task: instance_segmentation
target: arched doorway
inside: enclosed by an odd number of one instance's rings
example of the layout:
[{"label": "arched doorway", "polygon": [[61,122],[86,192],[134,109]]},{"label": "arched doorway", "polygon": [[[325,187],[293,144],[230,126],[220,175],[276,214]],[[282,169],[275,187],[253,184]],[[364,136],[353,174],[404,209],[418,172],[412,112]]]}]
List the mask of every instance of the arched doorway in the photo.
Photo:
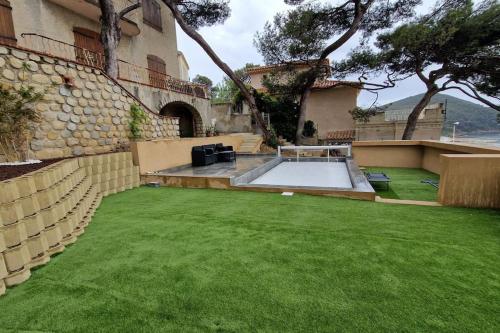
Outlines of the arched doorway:
[{"label": "arched doorway", "polygon": [[179,118],[179,129],[181,138],[201,136],[203,135],[203,125],[201,117],[197,111],[194,107],[186,103],[182,102],[172,102],[165,105],[160,111],[160,115],[170,117],[174,117]]}]

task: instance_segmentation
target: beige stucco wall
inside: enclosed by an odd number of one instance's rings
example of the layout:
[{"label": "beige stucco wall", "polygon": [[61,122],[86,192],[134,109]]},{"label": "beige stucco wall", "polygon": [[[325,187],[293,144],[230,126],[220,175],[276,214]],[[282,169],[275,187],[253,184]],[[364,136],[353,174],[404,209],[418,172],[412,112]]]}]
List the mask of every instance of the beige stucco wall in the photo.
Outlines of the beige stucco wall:
[{"label": "beige stucco wall", "polygon": [[500,154],[457,154],[451,155],[445,154],[440,157],[442,170],[440,180],[440,184],[438,196],[441,203],[452,206],[478,207],[483,208],[500,208]]},{"label": "beige stucco wall", "polygon": [[232,103],[223,103],[221,104],[213,104],[211,107],[211,118],[216,120],[216,130],[221,133],[245,133],[252,132],[252,128],[251,115],[249,111],[247,103],[243,103],[243,108],[242,113],[235,113]]},{"label": "beige stucco wall", "polygon": [[[399,140],[402,138],[406,125],[406,121],[386,121],[384,112],[381,112],[370,118],[369,122],[365,123],[361,122],[356,122],[356,140],[360,141],[381,140]],[[423,111],[421,118],[417,122],[416,128],[413,136],[413,140],[440,140],[443,124],[442,107],[433,107]]]},{"label": "beige stucco wall", "polygon": [[[36,33],[71,44],[75,43],[74,39],[73,28],[78,27],[84,28],[99,32],[100,28],[98,23],[63,7],[55,4],[48,0],[16,0],[11,3],[18,46],[27,46],[22,37],[21,33]],[[138,36],[131,37],[124,35],[118,49],[120,59],[142,66],[147,68],[147,55],[151,54],[161,58],[166,62],[167,72],[171,76],[179,78],[179,70],[175,24],[172,14],[160,0],[162,10],[162,17],[163,31],[161,32],[143,23],[143,16],[141,8],[126,16],[137,24],[141,32]],[[124,0],[115,0],[118,10],[125,5]],[[77,0],[66,0],[70,3]]]},{"label": "beige stucco wall", "polygon": [[386,167],[397,167],[420,168],[439,174],[441,173],[441,167],[440,157],[444,154],[500,154],[500,149],[498,148],[477,146],[464,144],[448,143],[426,140],[421,141],[417,140],[411,141],[393,140],[395,141],[361,141],[353,142],[352,147],[353,155],[359,165],[363,166]]},{"label": "beige stucco wall", "polygon": [[133,155],[134,165],[139,166],[141,175],[152,172],[175,167],[190,164],[191,162],[191,150],[193,146],[197,146],[209,144],[223,143],[225,145],[231,145],[237,152],[244,138],[237,136],[216,136],[218,137],[194,138],[187,138],[172,140],[139,141],[131,143],[131,150]]},{"label": "beige stucco wall", "polygon": [[356,125],[349,111],[353,109],[357,106],[358,89],[350,87],[338,87],[329,89],[317,89],[312,91],[310,98],[306,106],[306,120],[312,120],[317,127],[319,139],[325,138],[330,131],[353,130]]},{"label": "beige stucco wall", "polygon": [[179,73],[179,78],[183,80],[188,81],[190,80],[189,69],[189,65],[185,57],[182,52],[178,52]]}]

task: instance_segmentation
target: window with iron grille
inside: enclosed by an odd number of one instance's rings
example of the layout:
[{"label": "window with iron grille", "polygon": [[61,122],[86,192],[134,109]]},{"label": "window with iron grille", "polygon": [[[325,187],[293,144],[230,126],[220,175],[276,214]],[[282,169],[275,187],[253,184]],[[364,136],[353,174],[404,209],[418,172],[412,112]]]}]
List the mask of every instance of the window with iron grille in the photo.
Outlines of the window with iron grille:
[{"label": "window with iron grille", "polygon": [[166,82],[167,78],[166,71],[166,63],[160,58],[156,56],[152,55],[148,55],[147,58],[150,84],[155,87],[164,88],[166,87]]},{"label": "window with iron grille", "polygon": [[142,0],[143,14],[143,19],[145,23],[158,30],[162,32],[162,24],[161,9],[160,4],[153,0]]}]

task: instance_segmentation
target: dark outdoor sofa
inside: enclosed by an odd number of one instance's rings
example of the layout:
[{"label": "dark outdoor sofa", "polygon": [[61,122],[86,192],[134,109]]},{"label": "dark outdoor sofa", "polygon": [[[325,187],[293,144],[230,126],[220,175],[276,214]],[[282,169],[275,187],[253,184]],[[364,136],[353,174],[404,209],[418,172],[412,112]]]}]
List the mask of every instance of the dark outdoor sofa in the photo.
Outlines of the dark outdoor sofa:
[{"label": "dark outdoor sofa", "polygon": [[231,162],[236,160],[236,154],[232,146],[225,146],[221,143],[213,144],[201,146],[194,146],[192,149],[192,166],[205,166],[213,164],[219,162]]}]

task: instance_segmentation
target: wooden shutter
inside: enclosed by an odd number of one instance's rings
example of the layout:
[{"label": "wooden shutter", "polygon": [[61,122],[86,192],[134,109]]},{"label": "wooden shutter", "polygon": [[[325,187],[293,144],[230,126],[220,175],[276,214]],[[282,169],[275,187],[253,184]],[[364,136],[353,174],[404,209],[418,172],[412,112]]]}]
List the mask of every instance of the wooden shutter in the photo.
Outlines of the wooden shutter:
[{"label": "wooden shutter", "polygon": [[156,87],[162,88],[166,88],[166,81],[167,77],[166,72],[166,63],[160,58],[156,56],[152,55],[148,55],[147,58],[148,64],[149,76],[150,84]]},{"label": "wooden shutter", "polygon": [[142,4],[143,10],[143,18],[144,22],[156,29],[162,32],[162,27],[161,8],[160,4],[153,0],[143,0]]},{"label": "wooden shutter", "polygon": [[102,44],[100,40],[100,34],[96,32],[87,29],[81,28],[74,28],[74,34],[76,50],[76,60],[81,63],[95,67],[102,68],[104,64],[104,49]]},{"label": "wooden shutter", "polygon": [[16,39],[12,15],[12,9],[8,0],[0,0],[0,43],[10,45],[16,45],[17,41]]}]

